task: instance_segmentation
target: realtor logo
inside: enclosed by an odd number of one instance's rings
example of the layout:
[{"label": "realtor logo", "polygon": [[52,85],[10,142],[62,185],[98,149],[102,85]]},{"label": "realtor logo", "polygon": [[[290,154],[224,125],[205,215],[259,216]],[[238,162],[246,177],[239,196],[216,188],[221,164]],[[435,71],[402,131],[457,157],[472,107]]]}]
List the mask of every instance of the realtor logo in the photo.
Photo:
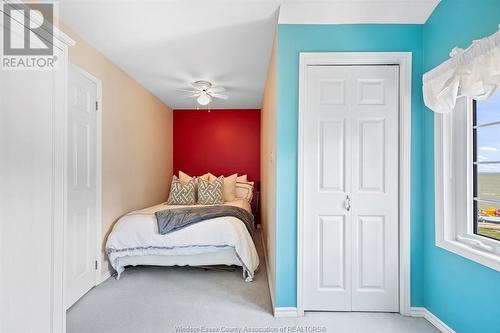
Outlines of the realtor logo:
[{"label": "realtor logo", "polygon": [[2,51],[1,68],[5,70],[16,70],[53,69],[56,58],[54,56],[53,35],[54,3],[40,2],[36,2],[32,3],[28,2],[20,3],[4,2],[2,7],[3,15],[2,33],[3,39],[2,45],[3,47]]}]

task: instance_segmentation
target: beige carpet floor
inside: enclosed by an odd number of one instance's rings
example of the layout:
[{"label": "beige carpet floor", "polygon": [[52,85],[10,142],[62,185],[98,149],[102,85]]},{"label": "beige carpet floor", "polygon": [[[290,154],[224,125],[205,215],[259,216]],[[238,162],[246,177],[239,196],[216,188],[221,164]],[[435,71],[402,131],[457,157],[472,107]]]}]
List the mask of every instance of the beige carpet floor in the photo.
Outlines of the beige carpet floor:
[{"label": "beige carpet floor", "polygon": [[113,277],[94,288],[67,311],[67,333],[145,333],[200,332],[206,331],[219,332],[301,332],[362,333],[408,333],[439,332],[424,319],[405,317],[398,314],[380,313],[308,313],[302,318],[273,318],[271,304],[259,233],[257,231],[255,239],[261,259],[261,265],[253,283],[244,283],[240,267],[231,272],[223,271],[206,271],[202,269],[189,267],[128,267],[118,282]]}]

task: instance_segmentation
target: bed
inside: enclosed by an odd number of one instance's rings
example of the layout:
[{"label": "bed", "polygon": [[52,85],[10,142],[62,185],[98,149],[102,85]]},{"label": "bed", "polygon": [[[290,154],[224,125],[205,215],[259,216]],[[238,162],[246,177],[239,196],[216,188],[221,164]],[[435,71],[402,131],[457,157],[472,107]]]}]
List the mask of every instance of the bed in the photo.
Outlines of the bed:
[{"label": "bed", "polygon": [[[146,265],[167,266],[187,266],[230,265],[241,266],[244,280],[248,282],[253,280],[254,274],[259,264],[259,258],[252,237],[242,221],[235,217],[228,216],[215,218],[191,225],[180,230],[163,235],[159,234],[155,213],[167,209],[184,208],[189,206],[160,204],[155,206],[131,212],[120,218],[115,225],[107,240],[106,250],[112,266],[117,271],[117,279],[119,279],[126,266]],[[242,208],[251,213],[250,205],[248,200],[240,198],[223,204]],[[206,207],[206,205],[197,205],[192,207]]]}]

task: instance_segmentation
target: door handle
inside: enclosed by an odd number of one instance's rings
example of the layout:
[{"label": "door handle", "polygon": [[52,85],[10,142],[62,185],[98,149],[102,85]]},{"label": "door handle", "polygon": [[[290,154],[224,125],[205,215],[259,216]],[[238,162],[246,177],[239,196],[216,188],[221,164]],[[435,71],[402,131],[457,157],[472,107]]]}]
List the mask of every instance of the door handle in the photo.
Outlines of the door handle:
[{"label": "door handle", "polygon": [[346,207],[345,207],[347,211],[350,211],[351,207],[351,199],[349,195],[347,195],[346,200]]}]

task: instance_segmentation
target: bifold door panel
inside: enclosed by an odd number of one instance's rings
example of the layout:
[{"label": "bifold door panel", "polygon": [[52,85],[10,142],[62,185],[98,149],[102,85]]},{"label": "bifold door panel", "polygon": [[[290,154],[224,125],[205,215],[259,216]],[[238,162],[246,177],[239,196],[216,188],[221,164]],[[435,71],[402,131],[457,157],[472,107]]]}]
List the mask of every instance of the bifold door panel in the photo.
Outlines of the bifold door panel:
[{"label": "bifold door panel", "polygon": [[306,90],[303,117],[304,251],[303,280],[304,310],[359,311],[399,311],[398,247],[398,131],[399,71],[397,66],[309,66],[306,71]]}]

